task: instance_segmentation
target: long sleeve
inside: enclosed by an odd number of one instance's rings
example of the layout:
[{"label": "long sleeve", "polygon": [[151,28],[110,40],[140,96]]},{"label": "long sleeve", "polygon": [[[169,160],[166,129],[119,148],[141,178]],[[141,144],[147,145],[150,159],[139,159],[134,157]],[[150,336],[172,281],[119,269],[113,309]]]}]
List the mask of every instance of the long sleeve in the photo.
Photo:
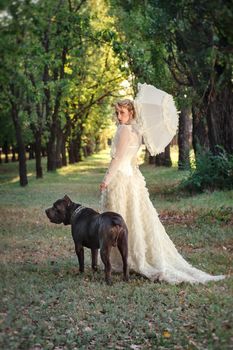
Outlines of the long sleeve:
[{"label": "long sleeve", "polygon": [[105,184],[108,185],[110,182],[112,178],[120,167],[122,162],[125,158],[127,153],[127,149],[129,145],[130,137],[130,133],[129,126],[125,125],[120,125],[117,130],[114,147],[115,147],[115,151],[106,173],[104,179]]}]

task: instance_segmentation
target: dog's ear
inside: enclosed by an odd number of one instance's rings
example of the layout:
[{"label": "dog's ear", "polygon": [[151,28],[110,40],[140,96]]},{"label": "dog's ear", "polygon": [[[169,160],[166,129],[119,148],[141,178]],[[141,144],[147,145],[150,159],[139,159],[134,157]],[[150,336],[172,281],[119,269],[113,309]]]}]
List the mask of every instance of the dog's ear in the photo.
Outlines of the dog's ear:
[{"label": "dog's ear", "polygon": [[66,201],[66,202],[69,207],[72,203],[71,199],[66,195],[62,198]]}]

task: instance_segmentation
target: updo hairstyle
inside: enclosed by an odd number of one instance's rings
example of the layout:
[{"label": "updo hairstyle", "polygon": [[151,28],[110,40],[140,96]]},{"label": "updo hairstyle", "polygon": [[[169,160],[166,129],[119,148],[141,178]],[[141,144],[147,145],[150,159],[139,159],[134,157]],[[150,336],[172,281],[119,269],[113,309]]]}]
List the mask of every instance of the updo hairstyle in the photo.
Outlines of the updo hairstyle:
[{"label": "updo hairstyle", "polygon": [[123,99],[125,100],[121,100],[115,103],[115,110],[118,106],[119,107],[127,108],[129,112],[133,111],[132,118],[135,119],[136,117],[136,112],[134,106],[133,100],[127,99]]}]

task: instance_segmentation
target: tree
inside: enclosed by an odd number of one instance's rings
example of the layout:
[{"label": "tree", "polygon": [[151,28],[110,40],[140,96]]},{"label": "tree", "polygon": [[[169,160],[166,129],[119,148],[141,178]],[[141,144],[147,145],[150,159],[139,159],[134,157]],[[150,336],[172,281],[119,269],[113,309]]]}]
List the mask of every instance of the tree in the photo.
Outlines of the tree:
[{"label": "tree", "polygon": [[25,33],[25,22],[23,18],[19,16],[20,10],[20,3],[16,1],[9,5],[8,11],[1,21],[2,32],[1,41],[1,45],[2,49],[1,53],[2,63],[0,68],[1,70],[1,78],[0,83],[2,91],[2,98],[4,99],[4,103],[11,116],[14,126],[19,158],[19,167],[20,185],[25,186],[28,184],[27,173],[25,149],[22,127],[22,122],[24,115],[22,112],[24,108],[25,98],[25,82],[22,71],[21,61],[24,51],[23,45],[22,44]]},{"label": "tree", "polygon": [[[124,2],[126,1],[116,1],[112,0],[112,13],[119,20],[116,20],[116,29],[118,32],[118,37],[114,44],[114,50],[122,58],[122,66],[126,67],[128,71],[128,74],[133,86],[134,94],[137,92],[137,84],[138,82],[151,84],[174,95],[176,94],[175,85],[173,82],[172,77],[165,61],[166,56],[167,54],[165,44],[160,38],[155,38],[151,35],[154,31],[151,31],[152,22],[151,16],[151,7],[141,3],[140,1]],[[165,152],[154,157],[149,157],[149,162],[158,165],[171,166],[170,150],[170,146],[168,146]]]},{"label": "tree", "polygon": [[187,108],[182,108],[181,113],[180,111],[179,122],[178,140],[179,154],[178,165],[178,169],[182,170],[185,169],[189,169],[190,167],[190,159],[189,155],[190,151],[189,134],[190,117],[191,113],[190,108],[186,107]]},{"label": "tree", "polygon": [[[205,147],[209,147],[214,154],[219,151],[218,145],[222,146],[229,154],[233,152],[233,143],[232,82],[232,48],[233,34],[231,25],[233,18],[230,1],[217,1],[210,2],[206,0],[190,1],[169,2],[158,3],[150,2],[156,11],[158,5],[162,10],[168,26],[163,28],[167,36],[167,46],[169,54],[168,60],[168,64],[174,78],[180,86],[187,86],[191,88],[193,117],[193,132],[194,150],[196,150],[198,142]],[[208,142],[206,145],[206,138]]]},{"label": "tree", "polygon": [[[120,20],[117,26],[121,34],[123,32],[127,54],[125,58],[137,78],[141,78],[171,93],[179,102],[179,109],[183,112],[188,105],[183,96],[188,95],[189,107],[192,111],[193,125],[193,146],[195,153],[199,144],[203,148],[210,148],[214,154],[219,151],[218,145],[224,147],[228,153],[232,153],[233,128],[232,95],[232,44],[233,36],[231,23],[233,19],[230,1],[218,1],[210,2],[206,0],[173,1],[167,2],[149,0],[145,2],[135,0],[131,1],[111,0],[112,7],[117,9],[114,13]],[[187,152],[181,148],[188,142],[180,142],[180,156]],[[180,131],[186,128],[182,125],[185,119],[181,117],[180,124]],[[164,73],[160,81],[159,70]],[[170,74],[166,73],[169,68]]]},{"label": "tree", "polygon": [[[95,149],[95,145],[88,148],[87,144],[92,144],[87,139],[87,137],[99,144],[102,127],[107,125],[104,119],[111,114],[107,105],[111,103],[112,99],[119,95],[120,85],[124,78],[124,74],[119,70],[117,59],[114,55],[112,48],[112,42],[114,33],[111,29],[112,25],[111,20],[107,15],[103,0],[98,2],[98,7],[94,8],[92,1],[47,0],[43,1],[18,0],[11,6],[6,2],[6,18],[2,17],[2,25],[5,37],[2,36],[3,44],[3,60],[1,85],[4,86],[4,78],[6,82],[11,81],[14,86],[8,88],[6,83],[2,97],[7,111],[12,107],[10,96],[14,90],[14,110],[17,106],[17,111],[20,121],[17,125],[17,130],[25,125],[31,129],[33,138],[31,145],[35,149],[37,178],[42,177],[41,154],[42,143],[47,142],[47,170],[52,171],[66,164],[66,148],[69,144],[70,162],[80,161],[84,153],[83,149],[85,146],[85,154]],[[15,59],[14,43],[18,41],[16,65],[11,64]],[[26,134],[23,127],[21,140],[23,141]],[[14,26],[18,26],[18,31],[14,30]]]}]

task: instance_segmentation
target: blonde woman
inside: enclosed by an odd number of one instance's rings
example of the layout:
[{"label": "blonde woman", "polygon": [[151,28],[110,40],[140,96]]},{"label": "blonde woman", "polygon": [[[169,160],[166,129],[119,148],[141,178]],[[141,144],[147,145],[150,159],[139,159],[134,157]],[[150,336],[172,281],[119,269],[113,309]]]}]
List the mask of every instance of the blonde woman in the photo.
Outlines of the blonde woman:
[{"label": "blonde woman", "polygon": [[[167,234],[149,197],[144,178],[141,173],[137,165],[137,154],[142,143],[142,135],[140,127],[136,121],[136,115],[134,107],[134,102],[130,100],[121,100],[115,106],[117,119],[119,124],[112,144],[111,155],[112,158],[105,176],[100,186],[102,192],[101,197],[102,211],[114,211],[120,213],[125,220],[129,231],[128,244],[129,248],[128,263],[130,269],[152,280],[162,280],[172,283],[188,282],[193,283],[204,283],[210,281],[215,281],[223,279],[224,275],[216,276],[212,276],[193,267],[179,254],[175,246]],[[121,258],[117,250],[114,247],[111,256],[111,261],[113,270],[118,271],[122,271],[121,262]]]}]

